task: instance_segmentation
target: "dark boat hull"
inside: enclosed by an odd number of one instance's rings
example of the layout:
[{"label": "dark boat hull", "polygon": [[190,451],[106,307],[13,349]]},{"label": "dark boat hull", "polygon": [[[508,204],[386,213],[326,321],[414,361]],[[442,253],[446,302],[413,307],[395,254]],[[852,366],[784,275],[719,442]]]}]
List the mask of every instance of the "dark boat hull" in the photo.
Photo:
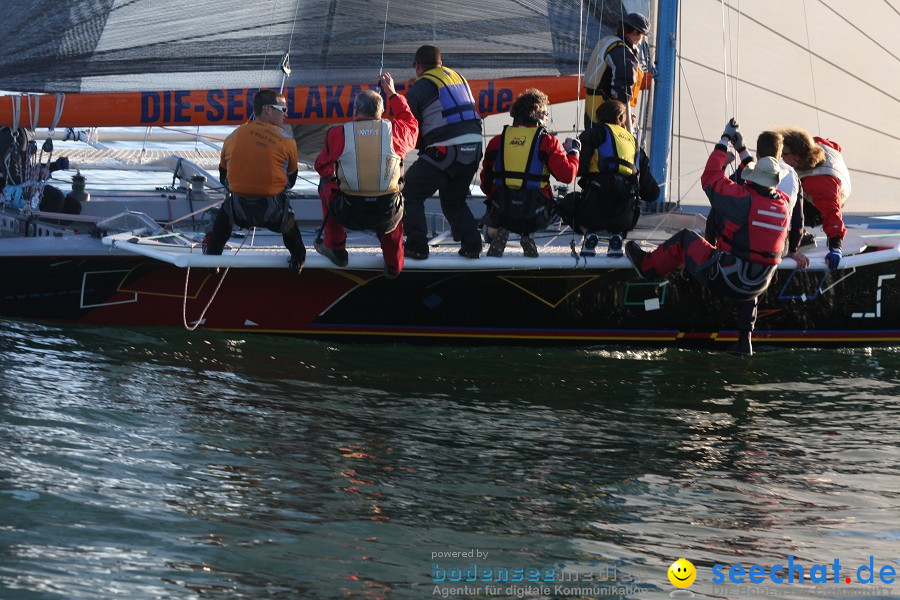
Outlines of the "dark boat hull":
[{"label": "dark boat hull", "polygon": [[[397,280],[385,280],[380,271],[308,268],[297,278],[284,269],[230,269],[216,294],[221,276],[204,269],[191,269],[185,298],[187,270],[139,256],[109,253],[78,257],[30,256],[0,257],[0,316],[104,326],[154,326],[179,327],[196,322],[212,299],[200,328],[223,331],[286,334],[319,339],[391,340],[421,342],[597,344],[611,342],[645,345],[720,346],[736,339],[732,302],[713,296],[687,278],[678,275],[665,282],[642,281],[629,269],[442,270],[438,271],[406,270]],[[834,272],[781,270],[760,303],[760,313],[755,336],[757,342],[796,345],[838,345],[900,342],[900,278],[896,278],[899,263],[895,261]]]}]

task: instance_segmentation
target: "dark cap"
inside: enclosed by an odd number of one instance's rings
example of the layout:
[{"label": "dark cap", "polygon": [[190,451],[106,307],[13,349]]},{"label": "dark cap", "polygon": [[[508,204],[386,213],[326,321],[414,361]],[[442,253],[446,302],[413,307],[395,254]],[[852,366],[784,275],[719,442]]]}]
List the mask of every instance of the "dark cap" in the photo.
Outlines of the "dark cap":
[{"label": "dark cap", "polygon": [[645,16],[639,13],[630,13],[625,17],[623,21],[625,25],[646,35],[650,33],[650,22]]}]

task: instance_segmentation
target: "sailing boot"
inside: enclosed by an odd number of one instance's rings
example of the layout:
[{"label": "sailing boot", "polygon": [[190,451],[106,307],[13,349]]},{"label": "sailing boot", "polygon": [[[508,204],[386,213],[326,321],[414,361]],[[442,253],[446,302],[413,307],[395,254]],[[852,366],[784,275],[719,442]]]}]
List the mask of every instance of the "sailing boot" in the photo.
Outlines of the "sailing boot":
[{"label": "sailing boot", "polygon": [[644,265],[651,253],[645,251],[634,241],[628,241],[625,246],[625,253],[639,276],[643,279],[656,279],[660,277],[653,268],[645,268]]},{"label": "sailing boot", "polygon": [[596,255],[596,247],[599,243],[599,239],[596,233],[590,232],[584,236],[583,245],[580,254],[583,257],[592,257]]},{"label": "sailing boot", "polygon": [[404,257],[416,260],[426,260],[429,256],[429,249],[427,245],[420,247],[406,243],[404,246]]},{"label": "sailing boot", "polygon": [[346,249],[334,250],[325,246],[324,242],[316,240],[314,243],[314,247],[317,252],[327,258],[336,265],[340,267],[343,267],[347,265],[349,261],[349,256]]},{"label": "sailing boot", "polygon": [[502,257],[508,240],[509,232],[507,228],[499,228],[490,242],[489,248],[487,252],[487,256],[494,257]]},{"label": "sailing boot", "polygon": [[536,247],[536,244],[533,238],[530,234],[520,234],[520,243],[523,249],[523,252],[526,258],[527,257],[533,258],[538,257],[538,251]]},{"label": "sailing boot", "polygon": [[386,263],[385,263],[383,271],[383,275],[385,279],[392,280],[398,277],[400,271],[396,270]]},{"label": "sailing boot", "polygon": [[729,353],[741,356],[752,356],[753,352],[751,338],[751,332],[746,330],[739,331],[739,336],[737,342],[729,348]]},{"label": "sailing boot", "polygon": [[612,234],[609,239],[609,243],[607,256],[611,258],[619,258],[623,256],[623,239],[621,234]]},{"label": "sailing boot", "polygon": [[476,244],[470,244],[472,245],[462,244],[462,245],[458,252],[459,256],[472,259],[476,259],[480,258],[482,248],[481,241]]},{"label": "sailing boot", "polygon": [[799,243],[799,247],[803,247],[807,246],[814,247],[816,246],[816,242],[815,237],[812,233],[804,230]]}]

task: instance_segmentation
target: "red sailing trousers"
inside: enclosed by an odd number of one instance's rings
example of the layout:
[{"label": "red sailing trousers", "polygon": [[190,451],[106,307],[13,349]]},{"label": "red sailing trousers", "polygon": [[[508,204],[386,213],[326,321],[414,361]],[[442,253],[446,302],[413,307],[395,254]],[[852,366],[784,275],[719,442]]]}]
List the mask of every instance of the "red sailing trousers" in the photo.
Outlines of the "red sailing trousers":
[{"label": "red sailing trousers", "polygon": [[[345,229],[329,213],[329,205],[339,192],[339,184],[333,180],[321,187],[319,193],[322,203],[323,217],[325,221],[324,228],[324,245],[333,250],[345,249],[347,235]],[[389,233],[379,236],[379,240],[382,250],[385,264],[393,271],[397,273],[401,272],[404,266],[403,237],[404,233],[402,219],[397,227]]]}]

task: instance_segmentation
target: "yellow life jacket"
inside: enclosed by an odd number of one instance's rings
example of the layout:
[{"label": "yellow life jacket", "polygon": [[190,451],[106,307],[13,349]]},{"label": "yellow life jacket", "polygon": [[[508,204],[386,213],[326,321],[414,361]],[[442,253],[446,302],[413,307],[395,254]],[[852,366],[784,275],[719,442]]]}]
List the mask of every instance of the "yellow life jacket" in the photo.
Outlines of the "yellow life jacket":
[{"label": "yellow life jacket", "polygon": [[539,148],[541,137],[546,133],[543,127],[505,126],[501,135],[500,151],[494,165],[494,182],[496,186],[502,186],[512,190],[519,190],[525,188],[533,188],[540,189],[549,182],[549,171],[546,164],[541,161],[539,155]]},{"label": "yellow life jacket", "polygon": [[635,138],[629,131],[615,124],[601,124],[606,130],[605,140],[601,143],[590,157],[589,168],[589,173],[614,172],[626,176],[634,176],[637,172],[636,163],[637,147]]},{"label": "yellow life jacket", "polygon": [[344,149],[336,164],[336,175],[340,182],[340,188],[344,193],[354,196],[377,196],[399,192],[402,160],[394,151],[392,141],[392,124],[389,120],[373,119],[352,121],[344,124]]}]

